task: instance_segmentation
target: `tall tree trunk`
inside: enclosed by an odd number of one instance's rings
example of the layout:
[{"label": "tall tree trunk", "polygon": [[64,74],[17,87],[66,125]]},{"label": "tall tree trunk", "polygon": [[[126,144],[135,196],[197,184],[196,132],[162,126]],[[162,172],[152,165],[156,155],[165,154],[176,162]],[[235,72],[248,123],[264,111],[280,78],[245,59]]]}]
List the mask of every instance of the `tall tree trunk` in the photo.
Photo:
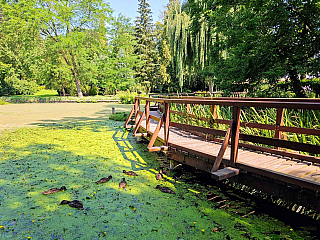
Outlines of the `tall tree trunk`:
[{"label": "tall tree trunk", "polygon": [[80,81],[78,77],[77,67],[74,56],[71,50],[70,49],[71,61],[73,63],[70,63],[69,58],[68,60],[67,54],[64,50],[60,51],[63,53],[63,57],[68,66],[70,66],[70,69],[72,73],[74,76],[77,89],[77,93],[78,97],[83,97],[83,95],[81,89],[81,85]]},{"label": "tall tree trunk", "polygon": [[61,89],[62,91],[62,95],[65,96],[66,96],[65,89],[63,85]]},{"label": "tall tree trunk", "polygon": [[307,98],[307,96],[305,92],[302,88],[300,80],[298,77],[298,74],[296,70],[290,70],[288,71],[290,79],[292,86],[297,98]]},{"label": "tall tree trunk", "polygon": [[70,51],[71,58],[73,69],[72,67],[72,72],[74,76],[77,89],[77,94],[79,98],[84,96],[83,95],[81,89],[81,85],[80,81],[78,77],[78,71],[74,56],[71,50]]}]

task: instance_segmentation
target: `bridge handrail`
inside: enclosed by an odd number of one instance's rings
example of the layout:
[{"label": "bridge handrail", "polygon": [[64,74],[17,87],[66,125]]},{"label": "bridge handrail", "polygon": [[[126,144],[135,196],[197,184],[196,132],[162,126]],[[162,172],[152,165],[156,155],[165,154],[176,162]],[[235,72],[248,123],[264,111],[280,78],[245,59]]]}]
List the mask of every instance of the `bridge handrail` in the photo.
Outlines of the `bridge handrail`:
[{"label": "bridge handrail", "polygon": [[[320,129],[313,129],[297,127],[291,127],[283,126],[283,112],[284,108],[295,109],[320,110],[320,99],[283,99],[265,98],[261,99],[247,98],[205,98],[197,97],[177,98],[173,99],[163,98],[159,99],[137,96],[135,99],[136,126],[138,122],[138,115],[141,116],[139,121],[140,125],[143,112],[139,111],[141,99],[146,101],[145,114],[148,126],[151,119],[158,119],[150,116],[150,102],[156,102],[164,106],[163,118],[159,119],[158,132],[163,124],[164,126],[165,136],[165,140],[167,147],[169,140],[169,126],[182,126],[170,121],[170,114],[178,114],[187,116],[193,118],[200,118],[192,114],[170,110],[170,104],[185,104],[190,106],[190,104],[209,105],[214,109],[216,105],[232,106],[233,111],[232,120],[218,119],[216,119],[214,113],[212,119],[208,119],[200,115],[201,120],[208,121],[212,121],[222,124],[230,124],[230,120],[234,122],[231,133],[231,162],[234,166],[237,160],[237,156],[238,146],[242,146],[251,147],[258,150],[276,153],[308,161],[320,163],[320,158],[287,151],[279,150],[279,148],[283,148],[312,153],[320,154],[320,146],[306,143],[302,143],[284,140],[280,137],[286,132],[320,136]],[[276,124],[272,125],[257,123],[240,122],[240,112],[242,107],[277,108],[277,115]],[[240,126],[245,127],[271,130],[275,130],[275,136],[271,138],[240,133]],[[183,128],[186,130],[201,132],[208,134],[216,135],[218,130],[213,130],[209,128],[183,124]],[[239,140],[276,147],[268,150],[268,148],[245,143],[239,143]],[[149,128],[147,125],[147,132]]]}]

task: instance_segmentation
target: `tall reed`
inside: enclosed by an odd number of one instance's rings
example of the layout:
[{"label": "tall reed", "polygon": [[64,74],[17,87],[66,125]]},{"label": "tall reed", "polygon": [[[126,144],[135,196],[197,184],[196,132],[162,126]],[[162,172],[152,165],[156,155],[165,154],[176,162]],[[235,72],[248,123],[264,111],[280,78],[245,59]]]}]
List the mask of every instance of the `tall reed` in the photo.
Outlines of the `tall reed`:
[{"label": "tall reed", "polygon": [[[171,104],[169,109],[182,112],[185,116],[181,116],[177,114],[171,114],[171,121],[212,128],[223,130],[227,129],[229,125],[216,123],[213,116],[210,106],[204,105],[197,105],[191,104],[188,110],[185,104]],[[290,127],[297,127],[313,129],[320,129],[320,111],[295,109],[284,109],[283,125]],[[243,122],[276,125],[276,120],[277,110],[274,108],[265,108],[245,107],[241,109],[240,121]],[[289,141],[312,144],[315,145],[320,145],[320,141],[319,136],[300,134],[287,132],[282,134],[282,138]],[[240,127],[240,133],[243,133],[258,136],[262,136],[270,138],[275,138],[275,130],[269,130],[245,127]],[[232,120],[232,107],[228,106],[218,106],[217,104],[215,113],[218,119]],[[195,118],[189,116],[191,113]],[[300,152],[304,154],[309,154],[304,152]]]}]

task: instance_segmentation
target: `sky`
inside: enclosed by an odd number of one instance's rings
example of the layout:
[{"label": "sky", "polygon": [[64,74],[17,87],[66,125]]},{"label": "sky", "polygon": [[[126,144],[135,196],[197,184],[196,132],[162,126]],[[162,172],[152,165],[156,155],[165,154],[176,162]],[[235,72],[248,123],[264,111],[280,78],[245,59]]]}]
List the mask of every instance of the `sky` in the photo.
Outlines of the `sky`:
[{"label": "sky", "polygon": [[[126,16],[127,17],[131,18],[132,23],[133,22],[138,14],[137,12],[138,6],[138,0],[104,0],[109,3],[112,9],[115,11],[114,16],[116,16],[120,13]],[[164,6],[168,4],[170,0],[149,0],[148,3],[150,4],[154,22],[159,21],[161,21],[161,18],[159,17],[164,10]]]}]

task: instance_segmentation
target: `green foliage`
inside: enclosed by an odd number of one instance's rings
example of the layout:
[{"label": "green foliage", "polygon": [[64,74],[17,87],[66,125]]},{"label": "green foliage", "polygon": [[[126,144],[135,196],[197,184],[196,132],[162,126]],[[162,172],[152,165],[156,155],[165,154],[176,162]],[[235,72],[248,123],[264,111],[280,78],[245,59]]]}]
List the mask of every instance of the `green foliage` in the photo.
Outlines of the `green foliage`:
[{"label": "green foliage", "polygon": [[0,23],[0,94],[30,94],[34,93],[36,84],[34,82],[40,79],[39,70],[39,66],[42,62],[40,57],[43,51],[42,46],[42,40],[40,36],[36,21],[30,14],[26,14],[33,5],[33,1],[27,1],[22,4],[10,3],[4,3],[0,5],[2,12],[2,20]]},{"label": "green foliage", "polygon": [[31,81],[24,80],[19,79],[17,75],[14,73],[10,74],[12,75],[7,75],[5,79],[1,81],[0,95],[30,95],[34,94],[37,90],[37,85],[35,82]]},{"label": "green foliage", "polygon": [[190,17],[186,12],[182,11],[181,5],[179,0],[172,0],[168,6],[168,10],[165,21],[166,27],[166,33],[168,38],[169,44],[171,51],[172,67],[178,80],[181,92],[183,86],[187,69],[187,62],[189,51],[188,47],[190,42],[190,36],[189,27],[191,22]]},{"label": "green foliage", "polygon": [[[306,96],[298,76],[307,74],[315,74],[319,71],[320,31],[320,24],[318,20],[320,16],[320,5],[315,1],[245,1],[209,0],[189,0],[182,7],[180,1],[172,0],[168,6],[168,11],[166,17],[167,32],[172,52],[172,63],[177,71],[174,76],[183,81],[182,75],[188,68],[189,81],[198,82],[205,78],[212,78],[217,88],[223,91],[239,91],[248,90],[253,93],[263,85],[270,85],[272,90],[280,78],[289,76],[292,90],[298,98]],[[187,25],[189,18],[191,22]]]},{"label": "green foliage", "polygon": [[[1,7],[3,11],[3,20],[0,25],[0,89],[4,88],[4,79],[9,77],[21,80],[34,81],[41,85],[45,85],[49,89],[56,89],[61,96],[75,96],[103,94],[113,94],[115,90],[125,90],[135,85],[135,73],[134,68],[141,63],[134,52],[133,29],[129,19],[122,16],[112,18],[109,5],[100,0],[62,1],[56,0],[54,1],[42,1],[41,4],[35,1],[20,2],[14,1],[4,3]],[[9,70],[15,72],[15,77],[10,74]],[[15,90],[10,92],[15,95]]]},{"label": "green foliage", "polygon": [[[97,82],[98,63],[100,54],[105,54],[106,40],[106,29],[105,24],[110,21],[109,15],[111,10],[108,4],[104,4],[101,0],[90,1],[86,0],[76,1],[70,1],[66,2],[57,0],[48,2],[44,1],[40,13],[43,18],[41,28],[41,32],[45,37],[51,47],[48,54],[57,56],[55,62],[63,62],[62,66],[67,69],[61,69],[64,73],[68,69],[72,75],[73,80],[77,90],[78,97],[83,97],[81,86],[96,84]],[[85,94],[89,93],[84,86]]]},{"label": "green foliage", "polygon": [[312,92],[316,95],[314,96],[320,98],[320,78],[314,78],[312,79],[302,79],[301,82],[302,86],[306,87],[309,89],[306,91],[308,95],[309,94]]},{"label": "green foliage", "polygon": [[127,117],[128,119],[129,112],[118,112],[120,113],[116,113],[109,116],[110,121],[111,120],[118,121],[126,121]]},{"label": "green foliage", "polygon": [[165,25],[157,21],[156,26],[156,37],[157,47],[159,54],[160,74],[161,76],[160,79],[163,80],[157,83],[157,87],[159,92],[162,92],[163,86],[165,84],[169,84],[171,81],[171,75],[170,75],[172,71],[171,66],[171,59],[172,61],[170,48],[168,43],[168,39],[166,35],[166,32]]},{"label": "green foliage", "polygon": [[135,77],[136,73],[135,69],[141,65],[142,63],[136,54],[134,46],[136,43],[134,39],[134,33],[132,25],[129,20],[129,19],[121,15],[117,18],[113,18],[111,22],[110,37],[110,53],[108,61],[100,66],[99,67],[102,76],[99,81],[99,84],[106,94],[114,94],[115,90],[125,90],[134,87],[137,79]]},{"label": "green foliage", "polygon": [[119,97],[120,101],[120,103],[125,104],[133,104],[134,102],[135,97],[138,95],[137,93],[128,91],[117,92],[117,97]]},{"label": "green foliage", "polygon": [[3,105],[8,104],[6,101],[1,98],[0,99],[0,105]]}]

